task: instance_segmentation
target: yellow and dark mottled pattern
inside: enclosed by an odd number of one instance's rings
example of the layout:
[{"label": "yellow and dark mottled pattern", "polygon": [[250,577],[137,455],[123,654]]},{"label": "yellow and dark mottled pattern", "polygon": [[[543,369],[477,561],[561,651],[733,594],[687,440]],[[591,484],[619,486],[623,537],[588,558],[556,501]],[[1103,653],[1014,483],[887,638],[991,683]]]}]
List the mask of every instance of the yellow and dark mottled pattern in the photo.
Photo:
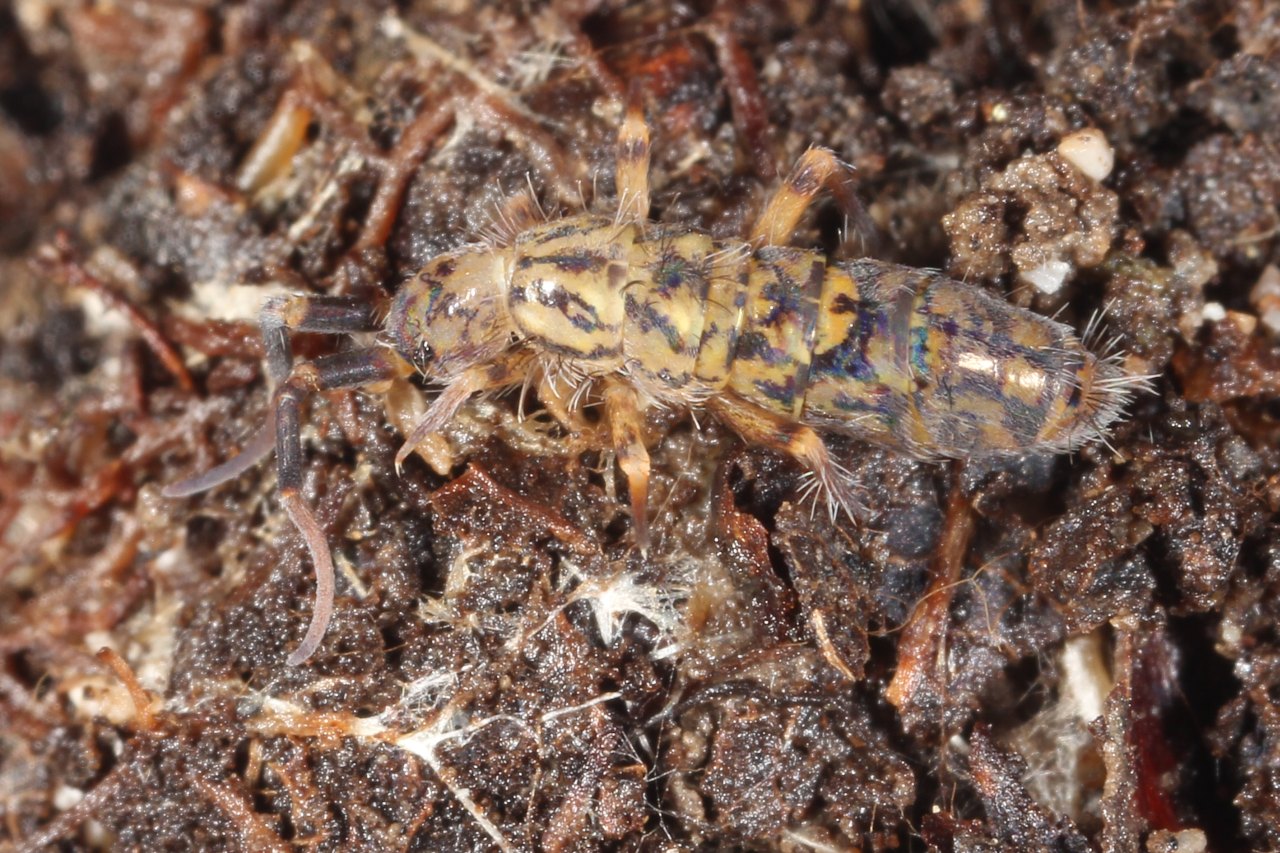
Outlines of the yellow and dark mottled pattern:
[{"label": "yellow and dark mottled pattern", "polygon": [[1067,327],[995,299],[979,289],[921,270],[865,260],[832,267],[824,295],[803,419],[815,425],[845,429],[867,439],[923,456],[1010,455],[1033,449],[1058,450],[1074,447],[1093,433],[1083,391],[1100,365]]},{"label": "yellow and dark mottled pattern", "polygon": [[767,247],[756,251],[750,266],[744,318],[728,383],[731,390],[773,411],[799,418],[803,410],[821,293],[826,270],[825,258],[814,251]]},{"label": "yellow and dark mottled pattern", "polygon": [[726,385],[734,362],[745,309],[749,256],[743,247],[731,247],[720,252],[713,258],[698,354],[694,371],[695,385],[700,395],[716,393]]},{"label": "yellow and dark mottled pattern", "polygon": [[593,371],[621,369],[623,359],[624,289],[629,279],[637,227],[600,217],[585,215],[551,221],[522,232],[513,247],[507,298],[508,311],[517,333],[534,341],[549,352],[581,360],[583,369]]},{"label": "yellow and dark mottled pattern", "polygon": [[741,244],[725,244],[702,232],[683,230],[672,232],[655,225],[645,230],[597,217],[580,216],[550,223],[524,232],[511,250],[511,273],[506,302],[514,333],[535,348],[570,359],[582,373],[623,372],[652,399],[680,404],[695,403],[724,388],[739,352],[737,345],[748,291],[746,285],[750,256]]},{"label": "yellow and dark mottled pattern", "polygon": [[[835,264],[829,268],[818,317],[809,387],[806,391],[806,420],[839,426],[867,438],[896,445],[917,443],[925,437],[909,412],[909,395],[912,383],[906,357],[906,320],[914,294],[913,270],[883,264],[877,273]],[[914,435],[900,439],[903,430],[910,430]]]},{"label": "yellow and dark mottled pattern", "polygon": [[651,395],[663,396],[687,391],[692,382],[702,340],[705,310],[713,272],[711,255],[715,250],[715,243],[708,235],[685,231],[676,235],[660,234],[649,235],[634,248],[638,263],[633,263],[625,292],[625,320],[623,346],[628,374]]},{"label": "yellow and dark mottled pattern", "polygon": [[1067,329],[1030,312],[1022,312],[977,290],[940,278],[918,293],[910,331],[911,363],[917,374],[913,398],[920,420],[930,427],[927,447],[953,448],[953,454],[977,451],[1015,453],[1025,448],[1041,445],[1041,433],[1055,410],[1063,410],[1079,383],[1079,372],[1085,362],[1082,351]]},{"label": "yellow and dark mottled pattern", "polygon": [[504,258],[502,254],[465,249],[433,258],[397,294],[386,323],[393,348],[409,363],[438,379],[446,379],[473,365],[493,360],[507,346],[509,337],[504,307],[494,284],[504,277]]},{"label": "yellow and dark mottled pattern", "polygon": [[721,242],[702,232],[578,215],[528,228],[509,249],[459,252],[433,260],[396,302],[388,328],[398,330],[393,344],[409,360],[434,375],[452,375],[457,367],[490,359],[514,343],[569,363],[585,376],[623,376],[651,401],[687,406],[727,392],[764,411],[802,424],[841,431],[920,456],[994,455],[1072,449],[1098,434],[1115,416],[1124,396],[1105,391],[1123,372],[1089,354],[1069,328],[932,272],[870,260],[828,264],[821,252],[768,246],[749,253],[739,244]]}]

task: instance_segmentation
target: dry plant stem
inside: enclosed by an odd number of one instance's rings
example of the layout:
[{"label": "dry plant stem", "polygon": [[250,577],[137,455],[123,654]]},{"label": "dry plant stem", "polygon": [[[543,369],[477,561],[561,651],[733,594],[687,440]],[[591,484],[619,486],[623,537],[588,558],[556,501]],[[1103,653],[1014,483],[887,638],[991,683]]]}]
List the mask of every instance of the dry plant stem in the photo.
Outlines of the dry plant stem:
[{"label": "dry plant stem", "polygon": [[169,339],[181,346],[189,348],[205,356],[231,356],[247,359],[260,359],[262,355],[262,342],[258,327],[241,321],[193,320],[177,315],[168,315],[162,320],[163,330]]},{"label": "dry plant stem", "polygon": [[[0,530],[6,530],[22,506],[21,494],[26,483],[15,475],[17,473],[0,466]],[[8,438],[7,432],[0,428],[0,441]]]},{"label": "dry plant stem", "polygon": [[1182,703],[1169,662],[1162,626],[1129,615],[1112,620],[1115,642],[1112,664],[1116,684],[1107,698],[1103,719],[1105,736],[1101,750],[1107,771],[1101,806],[1104,823],[1100,846],[1108,853],[1135,849],[1142,829],[1172,829],[1182,824],[1179,806],[1166,781],[1178,775],[1178,759],[1166,734],[1167,714],[1172,703]]},{"label": "dry plant stem", "polygon": [[1104,720],[1106,736],[1102,745],[1102,754],[1106,769],[1106,779],[1101,802],[1104,827],[1100,838],[1102,849],[1108,853],[1136,849],[1139,843],[1139,833],[1135,832],[1134,817],[1144,813],[1139,801],[1140,783],[1135,753],[1131,740],[1133,736],[1134,684],[1133,679],[1135,659],[1140,641],[1135,636],[1136,620],[1122,617],[1113,627],[1117,629],[1113,659],[1116,682],[1106,701]]},{"label": "dry plant stem", "polygon": [[382,20],[382,31],[391,37],[403,39],[407,48],[424,65],[437,64],[466,79],[487,99],[494,99],[510,105],[512,109],[527,122],[537,122],[543,119],[522,105],[515,93],[492,80],[467,58],[454,54],[424,34],[406,26],[400,18],[392,14]]},{"label": "dry plant stem", "polygon": [[36,255],[33,262],[37,270],[72,286],[85,288],[97,294],[110,306],[121,312],[137,330],[148,346],[184,391],[194,391],[194,383],[180,356],[155,324],[136,305],[107,282],[90,273],[80,264],[70,258],[68,240],[64,235],[60,235],[56,246],[50,247]]},{"label": "dry plant stem", "polygon": [[[18,849],[23,852],[39,850],[68,834],[92,815],[121,784],[124,774],[141,765],[154,748],[153,744],[166,735],[166,728],[152,710],[153,696],[141,685],[129,664],[112,648],[103,648],[96,655],[99,661],[108,666],[126,687],[133,703],[138,730],[143,737],[133,742],[140,748],[130,761],[119,764],[82,800]],[[206,798],[223,810],[236,826],[246,849],[265,850],[277,853],[290,849],[277,832],[264,823],[244,796],[232,790],[226,782],[193,778],[192,783]]]},{"label": "dry plant stem", "polygon": [[288,91],[283,95],[265,129],[244,159],[236,177],[236,186],[239,191],[252,194],[258,191],[288,169],[295,154],[305,141],[308,127],[312,119],[312,113],[304,104],[305,99],[296,88]]},{"label": "dry plant stem", "polygon": [[150,580],[143,570],[129,571],[134,566],[144,534],[141,527],[130,522],[124,522],[124,528],[89,566],[84,576],[94,583],[108,581],[118,583],[120,591],[115,600],[104,603],[99,609],[77,614],[67,622],[67,633],[83,636],[93,631],[110,630],[120,622],[149,588]]},{"label": "dry plant stem", "polygon": [[[532,161],[543,165],[543,178],[554,186],[563,203],[581,204],[581,192],[566,176],[583,177],[579,170],[574,169],[558,143],[544,128],[556,126],[554,120],[534,112],[523,104],[518,93],[495,82],[466,57],[455,55],[425,35],[408,27],[397,17],[389,16],[383,20],[383,30],[390,36],[403,39],[410,52],[424,65],[437,64],[466,79],[475,90],[474,96],[454,98],[460,108],[470,109],[470,115],[503,133],[517,146],[524,148]],[[488,57],[489,65],[500,65],[499,57]],[[606,72],[604,86],[609,89]],[[598,62],[588,65],[594,69]]]},{"label": "dry plant stem", "polygon": [[47,698],[38,698],[31,689],[3,670],[0,670],[0,700],[9,713],[21,714],[25,721],[37,728],[41,733],[40,737],[55,725],[65,725],[68,721],[66,715],[55,706],[51,706]]},{"label": "dry plant stem", "polygon": [[157,719],[151,710],[152,695],[142,687],[131,667],[111,648],[102,648],[95,657],[111,669],[126,687],[134,705],[138,727],[145,737],[134,740],[141,745],[132,757],[113,768],[96,786],[71,808],[64,812],[42,831],[17,847],[19,853],[34,853],[54,843],[96,813],[123,783],[127,774],[134,771],[154,749],[154,738],[145,735],[161,734]]},{"label": "dry plant stem", "polygon": [[134,709],[139,730],[152,733],[157,727],[157,721],[151,709],[152,697],[141,685],[131,667],[114,649],[103,647],[96,655],[99,661],[108,666],[128,690]]},{"label": "dry plant stem", "polygon": [[385,243],[397,218],[404,193],[410,180],[432,144],[447,127],[455,121],[457,111],[463,105],[459,98],[451,98],[419,114],[403,133],[387,160],[388,164],[378,183],[378,188],[365,220],[365,225],[354,247],[356,251],[378,247]]},{"label": "dry plant stem", "polygon": [[555,184],[559,196],[569,202],[580,203],[579,190],[563,177],[573,173],[561,148],[551,136],[526,118],[524,111],[503,100],[480,91],[473,99],[451,98],[421,113],[405,131],[393,150],[385,159],[386,164],[359,238],[353,247],[355,251],[377,248],[386,242],[396,222],[405,191],[431,146],[456,119],[459,110],[467,109],[473,118],[505,132],[520,147],[527,149],[531,160],[551,166],[545,177]]},{"label": "dry plant stem", "polygon": [[733,4],[720,2],[710,21],[701,28],[712,45],[725,80],[725,87],[729,97],[734,126],[751,156],[753,167],[758,177],[767,182],[776,176],[777,170],[769,139],[769,123],[764,99],[760,89],[752,58],[733,35],[725,18],[734,15]]},{"label": "dry plant stem", "polygon": [[581,28],[579,20],[564,26],[562,31],[567,51],[577,58],[590,75],[605,89],[609,96],[620,103],[627,97],[626,84],[608,67]]},{"label": "dry plant stem", "polygon": [[594,558],[599,556],[598,546],[584,535],[582,531],[556,512],[537,502],[504,487],[495,481],[476,464],[470,464],[464,474],[431,493],[429,500],[432,506],[446,505],[449,501],[464,498],[470,490],[483,494],[496,506],[504,507],[523,514],[535,525],[544,529],[565,544],[569,545],[576,554],[583,557]]},{"label": "dry plant stem", "polygon": [[[403,133],[392,152],[386,158],[386,164],[360,236],[353,249],[357,251],[375,248],[385,243],[394,225],[408,184],[432,144],[456,118],[459,110],[468,109],[472,115],[506,131],[518,127],[517,140],[534,149],[537,161],[555,164],[555,175],[567,174],[564,168],[565,159],[557,144],[536,125],[541,119],[522,105],[516,95],[480,74],[470,62],[449,52],[429,38],[406,27],[398,18],[388,17],[382,27],[388,34],[402,38],[412,53],[422,62],[437,64],[466,79],[476,90],[472,97],[455,96],[422,112]],[[561,187],[561,195],[569,199],[577,195],[572,187]]]},{"label": "dry plant stem", "polygon": [[102,779],[77,803],[59,816],[43,830],[28,839],[17,847],[17,853],[39,853],[69,833],[100,810],[124,783],[126,777],[134,771],[134,764],[138,757],[135,753],[134,761],[126,761],[119,764]]},{"label": "dry plant stem", "polygon": [[475,118],[502,132],[532,162],[542,178],[554,191],[554,198],[569,208],[580,208],[586,205],[582,192],[582,183],[586,175],[581,163],[571,160],[556,137],[526,115],[526,111],[519,105],[500,98],[485,96],[469,106]]},{"label": "dry plant stem", "polygon": [[902,632],[897,668],[885,694],[888,701],[900,710],[920,696],[941,697],[945,675],[946,645],[950,607],[956,585],[960,580],[968,547],[974,528],[974,515],[960,484],[961,464],[956,463],[941,537],[932,563],[930,585]]},{"label": "dry plant stem", "polygon": [[226,781],[211,781],[196,777],[191,781],[204,797],[222,810],[238,828],[240,841],[244,849],[274,853],[287,853],[293,848],[280,837],[279,833],[265,822],[244,793],[234,790]]}]

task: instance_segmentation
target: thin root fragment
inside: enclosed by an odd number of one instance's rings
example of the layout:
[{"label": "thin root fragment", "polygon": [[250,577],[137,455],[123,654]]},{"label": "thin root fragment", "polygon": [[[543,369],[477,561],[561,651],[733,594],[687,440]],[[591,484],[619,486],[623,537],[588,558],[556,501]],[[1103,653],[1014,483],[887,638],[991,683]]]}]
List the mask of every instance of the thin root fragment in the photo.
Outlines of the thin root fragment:
[{"label": "thin root fragment", "polygon": [[60,232],[52,245],[44,247],[35,254],[32,263],[35,269],[70,286],[83,288],[96,294],[108,305],[121,313],[137,331],[147,346],[184,391],[194,391],[194,382],[180,356],[152,319],[110,282],[95,275],[77,260],[71,246],[70,237]]},{"label": "thin root fragment", "polygon": [[941,700],[945,692],[948,626],[954,592],[961,578],[969,545],[975,529],[975,514],[960,485],[960,469],[957,465],[947,506],[943,529],[932,564],[929,588],[904,628],[899,644],[897,669],[885,692],[886,699],[908,718],[908,724],[921,718],[912,708]]}]

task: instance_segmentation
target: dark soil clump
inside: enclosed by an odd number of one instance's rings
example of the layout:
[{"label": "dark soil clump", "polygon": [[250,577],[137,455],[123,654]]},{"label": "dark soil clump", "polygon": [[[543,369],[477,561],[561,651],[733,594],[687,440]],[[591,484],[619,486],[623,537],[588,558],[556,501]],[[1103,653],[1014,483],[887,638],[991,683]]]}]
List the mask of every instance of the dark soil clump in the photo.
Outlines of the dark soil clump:
[{"label": "dark soil clump", "polygon": [[[143,0],[112,4],[12,3],[0,17],[0,850],[935,850],[1188,851],[1280,849],[1280,10],[1265,0],[1142,2],[508,2],[179,4]],[[256,315],[267,296],[307,292],[385,301],[429,259],[502,228],[501,208],[527,187],[545,211],[614,210],[615,137],[629,98],[643,103],[652,134],[654,219],[743,238],[786,171],[813,144],[854,165],[863,212],[825,203],[803,221],[794,245],[936,269],[1081,329],[1100,311],[1130,374],[1155,377],[1106,441],[1069,456],[929,463],[833,437],[867,512],[858,522],[810,510],[800,469],[699,414],[650,412],[651,547],[634,548],[625,482],[597,423],[572,436],[528,394],[475,399],[397,471],[396,453],[430,393],[418,384],[314,394],[304,408],[302,489],[338,560],[334,622],[304,666],[285,664],[305,631],[315,589],[308,550],[280,506],[270,463],[195,498],[165,499],[161,488],[231,457],[267,419],[271,403]],[[346,340],[299,334],[295,353],[305,360],[349,346]]]}]

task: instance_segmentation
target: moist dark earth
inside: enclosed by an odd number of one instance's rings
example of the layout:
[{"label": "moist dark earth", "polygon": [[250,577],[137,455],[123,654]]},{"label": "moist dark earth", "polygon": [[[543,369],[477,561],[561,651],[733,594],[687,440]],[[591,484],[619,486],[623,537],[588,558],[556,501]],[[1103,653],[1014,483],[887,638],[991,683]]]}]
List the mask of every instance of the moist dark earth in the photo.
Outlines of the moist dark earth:
[{"label": "moist dark earth", "polygon": [[[1280,849],[1280,121],[1280,7],[1266,1],[1139,3],[881,0],[767,3],[663,2],[182,3],[13,1],[0,9],[0,850],[656,850],[1222,851]],[[277,501],[271,463],[193,499],[165,499],[162,487],[232,456],[269,414],[256,311],[268,295],[313,292],[385,300],[428,259],[490,231],[505,200],[530,187],[546,211],[613,210],[614,138],[629,98],[642,102],[652,130],[654,218],[727,238],[745,236],[781,176],[810,145],[828,146],[855,168],[861,217],[824,203],[803,221],[794,244],[935,269],[1081,329],[1100,310],[1130,373],[1155,377],[1106,442],[1067,456],[927,463],[836,437],[830,446],[858,484],[865,517],[832,519],[802,502],[803,472],[784,457],[743,443],[709,417],[654,410],[646,426],[653,463],[650,550],[633,547],[623,480],[599,427],[568,435],[531,394],[476,400],[396,471],[393,457],[431,390],[416,384],[314,395],[304,413],[305,490],[339,561],[336,617],[319,651],[302,667],[284,662],[305,631],[315,589],[309,557]],[[301,358],[355,345],[343,338],[299,336]],[[1081,143],[1115,163],[1090,175]]]}]

